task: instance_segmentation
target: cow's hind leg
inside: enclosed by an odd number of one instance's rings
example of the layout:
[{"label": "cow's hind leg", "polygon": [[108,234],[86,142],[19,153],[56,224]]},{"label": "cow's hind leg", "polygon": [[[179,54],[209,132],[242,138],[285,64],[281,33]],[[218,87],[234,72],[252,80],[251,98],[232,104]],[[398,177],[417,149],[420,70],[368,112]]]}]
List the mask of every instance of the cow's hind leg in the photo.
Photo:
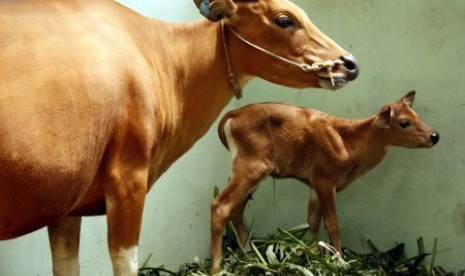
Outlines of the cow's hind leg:
[{"label": "cow's hind leg", "polygon": [[48,232],[52,256],[53,270],[53,274],[56,276],[75,276],[79,275],[79,243],[80,235],[81,217],[66,217],[48,226]]}]

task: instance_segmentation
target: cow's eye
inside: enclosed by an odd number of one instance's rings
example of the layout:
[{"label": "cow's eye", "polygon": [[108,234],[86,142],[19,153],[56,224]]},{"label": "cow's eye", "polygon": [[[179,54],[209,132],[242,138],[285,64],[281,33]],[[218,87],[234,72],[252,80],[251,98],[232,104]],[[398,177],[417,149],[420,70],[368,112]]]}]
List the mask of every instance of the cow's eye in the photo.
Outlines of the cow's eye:
[{"label": "cow's eye", "polygon": [[406,121],[401,121],[400,123],[400,127],[404,129],[410,126],[410,122]]},{"label": "cow's eye", "polygon": [[279,27],[284,28],[292,27],[296,25],[295,23],[289,16],[285,15],[279,15],[275,20],[275,22]]}]

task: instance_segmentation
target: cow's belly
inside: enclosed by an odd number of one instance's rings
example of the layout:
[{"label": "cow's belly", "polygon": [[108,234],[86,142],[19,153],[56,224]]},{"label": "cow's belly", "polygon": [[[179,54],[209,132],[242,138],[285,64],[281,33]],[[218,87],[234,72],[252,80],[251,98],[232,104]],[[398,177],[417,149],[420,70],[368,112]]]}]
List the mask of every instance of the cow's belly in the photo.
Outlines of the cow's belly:
[{"label": "cow's belly", "polygon": [[103,182],[99,180],[95,180],[89,187],[82,196],[76,203],[72,208],[68,214],[68,215],[73,216],[89,216],[102,215],[106,213],[106,205],[104,192],[102,187]]},{"label": "cow's belly", "polygon": [[[102,213],[103,194],[97,186],[95,178],[117,124],[121,125],[130,118],[125,113],[129,105],[136,106],[130,99],[141,105],[150,106],[150,102],[144,97],[137,98],[141,85],[149,85],[147,65],[117,16],[98,12],[94,13],[90,10],[72,16],[62,12],[52,13],[38,13],[31,9],[30,14],[16,13],[0,15],[0,48],[2,52],[0,56],[0,239],[12,238],[44,226],[70,212],[91,214]],[[131,80],[134,75],[139,79],[145,78],[143,82]],[[140,110],[150,110],[144,106]]]},{"label": "cow's belly", "polygon": [[66,82],[60,86],[60,80],[38,83],[27,90],[18,88],[18,82],[12,79],[0,90],[0,171],[0,240],[16,237],[47,225],[68,213],[90,186],[97,171],[112,131],[117,112],[118,100],[111,100],[104,90],[91,91],[73,82]]},{"label": "cow's belly", "polygon": [[50,166],[47,168],[35,168],[24,166],[21,167],[22,173],[18,170],[14,172],[5,169],[1,169],[0,174],[0,240],[12,238],[25,234],[45,226],[65,215],[85,190],[90,178],[84,174],[77,174],[64,171],[63,168]]}]

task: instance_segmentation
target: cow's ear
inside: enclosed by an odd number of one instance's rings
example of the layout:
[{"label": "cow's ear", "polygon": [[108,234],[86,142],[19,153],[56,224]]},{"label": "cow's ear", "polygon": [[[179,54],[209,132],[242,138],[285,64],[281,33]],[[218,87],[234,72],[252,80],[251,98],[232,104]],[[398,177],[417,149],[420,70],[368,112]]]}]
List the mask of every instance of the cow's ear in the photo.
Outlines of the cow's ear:
[{"label": "cow's ear", "polygon": [[202,15],[208,19],[215,22],[220,20],[226,17],[230,17],[235,14],[237,10],[237,6],[233,0],[193,0]]}]

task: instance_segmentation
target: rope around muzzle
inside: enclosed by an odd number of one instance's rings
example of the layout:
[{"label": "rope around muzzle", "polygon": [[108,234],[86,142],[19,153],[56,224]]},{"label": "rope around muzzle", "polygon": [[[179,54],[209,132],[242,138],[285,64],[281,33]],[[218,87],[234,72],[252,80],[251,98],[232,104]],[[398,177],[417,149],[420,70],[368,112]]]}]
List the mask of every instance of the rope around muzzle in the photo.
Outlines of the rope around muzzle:
[{"label": "rope around muzzle", "polygon": [[[305,72],[314,72],[326,69],[332,85],[335,86],[333,68],[336,66],[345,64],[342,60],[338,59],[334,60],[330,60],[319,62],[315,62],[311,65],[306,63],[299,63],[288,59],[273,53],[259,46],[254,44],[247,40],[239,34],[229,25],[227,25],[230,31],[240,40],[247,45],[259,51],[275,58],[285,63],[295,66],[299,68]],[[232,69],[229,53],[229,50],[226,42],[225,31],[225,23],[221,20],[221,26],[223,45],[225,53],[228,72],[228,79],[234,91],[235,96],[237,99],[241,99],[243,93],[242,89],[239,85]]]}]

